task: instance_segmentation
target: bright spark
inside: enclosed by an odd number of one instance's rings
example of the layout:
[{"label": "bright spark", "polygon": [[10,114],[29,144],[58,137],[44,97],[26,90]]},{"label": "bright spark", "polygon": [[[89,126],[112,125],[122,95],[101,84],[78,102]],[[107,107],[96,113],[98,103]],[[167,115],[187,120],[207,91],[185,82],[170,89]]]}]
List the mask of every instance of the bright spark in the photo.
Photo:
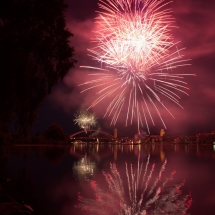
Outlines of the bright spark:
[{"label": "bright spark", "polygon": [[74,114],[75,118],[74,120],[75,124],[76,124],[82,129],[86,132],[97,125],[97,117],[92,113],[87,112],[89,111],[82,111],[78,112]]},{"label": "bright spark", "polygon": [[169,99],[180,107],[182,107],[179,103],[180,98],[179,93],[187,94],[187,83],[183,80],[185,76],[194,74],[173,74],[173,70],[179,67],[189,65],[188,60],[184,60],[180,52],[184,49],[178,49],[178,42],[175,42],[171,30],[175,28],[171,10],[168,5],[171,1],[159,0],[99,0],[99,7],[100,9],[96,18],[96,22],[97,28],[95,32],[95,37],[92,41],[96,45],[89,52],[93,59],[101,63],[104,68],[96,68],[99,72],[93,74],[95,78],[80,85],[90,85],[84,91],[94,88],[98,88],[97,92],[98,96],[90,107],[93,107],[105,99],[110,99],[111,101],[108,106],[104,115],[112,116],[111,124],[115,125],[122,111],[126,109],[127,115],[125,125],[132,124],[135,118],[138,125],[138,131],[140,131],[140,125],[144,127],[144,121],[149,133],[148,117],[154,125],[154,123],[151,112],[152,107],[156,111],[166,129],[165,124],[158,106],[162,107],[174,118],[172,114],[165,105],[163,99],[165,97]]}]

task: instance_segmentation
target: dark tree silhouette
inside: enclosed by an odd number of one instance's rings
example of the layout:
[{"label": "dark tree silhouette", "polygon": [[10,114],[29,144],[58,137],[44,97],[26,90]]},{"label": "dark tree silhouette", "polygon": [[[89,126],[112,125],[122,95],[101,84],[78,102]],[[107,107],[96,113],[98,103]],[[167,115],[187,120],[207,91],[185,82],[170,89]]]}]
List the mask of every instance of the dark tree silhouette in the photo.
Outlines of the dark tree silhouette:
[{"label": "dark tree silhouette", "polygon": [[17,131],[27,134],[37,117],[37,111],[41,104],[54,86],[67,74],[70,68],[74,67],[75,62],[74,58],[74,49],[69,44],[69,40],[72,35],[66,27],[66,22],[64,17],[64,13],[67,7],[63,0],[0,0],[0,70],[1,74],[0,81],[0,124],[7,125],[13,121]]},{"label": "dark tree silhouette", "polygon": [[61,141],[59,140],[65,141],[69,141],[69,137],[64,133],[62,128],[59,124],[55,123],[52,123],[45,131],[45,136],[48,140]]}]

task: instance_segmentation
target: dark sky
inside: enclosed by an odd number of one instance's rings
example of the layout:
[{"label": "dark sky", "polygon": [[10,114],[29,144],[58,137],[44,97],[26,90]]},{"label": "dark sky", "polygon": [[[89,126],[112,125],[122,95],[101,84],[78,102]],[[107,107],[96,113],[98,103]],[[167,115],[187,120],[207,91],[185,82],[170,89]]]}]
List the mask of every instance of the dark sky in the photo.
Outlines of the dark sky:
[{"label": "dark sky", "polygon": [[[175,0],[171,5],[178,28],[173,31],[174,36],[176,41],[181,41],[179,44],[180,48],[187,47],[183,52],[186,59],[191,59],[191,66],[181,67],[180,73],[194,73],[197,77],[191,76],[185,79],[189,87],[189,96],[182,95],[180,102],[184,109],[171,104],[167,107],[174,114],[175,119],[164,113],[164,120],[167,127],[166,134],[194,134],[200,132],[209,132],[215,128],[215,27],[214,23],[215,17],[215,1],[211,0]],[[66,16],[68,27],[74,35],[71,39],[71,45],[74,46],[76,53],[75,57],[78,61],[76,68],[72,69],[60,84],[56,86],[51,94],[40,109],[39,118],[33,128],[33,132],[38,130],[42,131],[46,128],[53,122],[59,123],[67,133],[72,133],[79,130],[74,124],[73,120],[74,112],[81,108],[89,107],[89,100],[95,99],[95,95],[91,92],[84,94],[80,94],[80,87],[77,85],[81,84],[86,76],[86,71],[81,70],[79,65],[91,65],[95,64],[88,55],[87,48],[90,48],[90,40],[94,26],[95,10],[97,10],[97,0],[67,0],[69,7]],[[114,127],[109,126],[111,119],[107,117],[103,119],[104,108],[100,105],[92,110],[98,115],[101,128],[105,131],[113,132]],[[122,135],[127,134],[133,136],[137,131],[137,124],[124,128],[124,123],[121,118],[116,126]],[[150,126],[151,133],[158,133],[163,126],[160,121],[155,119],[155,126]]]}]

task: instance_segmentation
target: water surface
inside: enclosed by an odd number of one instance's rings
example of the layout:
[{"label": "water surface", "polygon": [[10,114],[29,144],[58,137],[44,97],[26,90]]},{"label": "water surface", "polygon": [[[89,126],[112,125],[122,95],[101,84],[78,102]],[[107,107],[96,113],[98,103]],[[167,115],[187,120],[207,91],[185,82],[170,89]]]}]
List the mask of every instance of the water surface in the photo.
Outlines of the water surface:
[{"label": "water surface", "polygon": [[165,177],[175,170],[174,183],[180,183],[185,180],[185,184],[182,189],[185,194],[190,192],[193,200],[192,205],[189,211],[192,215],[200,215],[204,214],[209,215],[215,214],[215,147],[212,145],[156,144],[128,145],[110,145],[106,144],[100,145],[93,145],[81,144],[62,147],[56,146],[51,146],[47,147],[41,146],[23,146],[1,147],[0,158],[0,177],[8,177],[12,180],[7,184],[7,189],[11,194],[17,198],[21,198],[35,210],[34,214],[43,215],[73,215],[86,214],[81,211],[73,207],[78,204],[78,193],[90,198],[93,193],[89,185],[89,180],[95,180],[106,189],[108,188],[101,171],[110,172],[110,163],[115,163],[118,169],[121,174],[122,180],[126,180],[125,169],[125,162],[129,163],[137,164],[139,154],[141,162],[146,163],[148,155],[150,154],[150,164],[155,163],[155,168],[157,172],[167,158],[167,164],[163,176]]}]

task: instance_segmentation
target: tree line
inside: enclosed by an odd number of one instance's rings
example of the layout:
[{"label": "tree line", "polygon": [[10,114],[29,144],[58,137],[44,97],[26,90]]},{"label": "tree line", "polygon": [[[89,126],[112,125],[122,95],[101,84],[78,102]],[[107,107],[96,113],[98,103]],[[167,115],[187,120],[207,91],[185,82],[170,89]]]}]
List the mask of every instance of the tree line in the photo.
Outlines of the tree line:
[{"label": "tree line", "polygon": [[0,131],[5,132],[12,126],[15,131],[27,136],[30,129],[37,118],[38,114],[38,109],[57,83],[62,80],[69,70],[75,66],[76,61],[74,58],[74,48],[70,46],[70,40],[73,35],[66,27],[66,21],[64,16],[67,6],[63,0],[0,0],[0,69],[1,73],[0,84]]}]

